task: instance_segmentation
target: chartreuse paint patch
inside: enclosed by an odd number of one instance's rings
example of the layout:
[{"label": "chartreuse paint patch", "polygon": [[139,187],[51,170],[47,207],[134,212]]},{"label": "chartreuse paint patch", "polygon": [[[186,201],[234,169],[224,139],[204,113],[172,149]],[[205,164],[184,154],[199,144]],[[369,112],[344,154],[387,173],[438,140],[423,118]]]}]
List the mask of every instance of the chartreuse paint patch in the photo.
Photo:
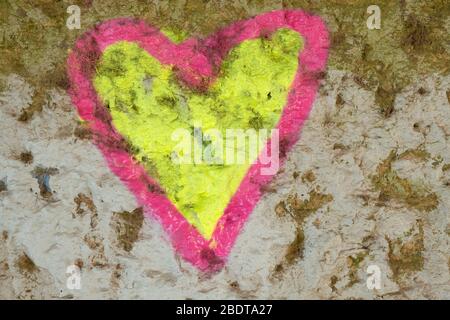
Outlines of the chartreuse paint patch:
[{"label": "chartreuse paint patch", "polygon": [[[167,196],[181,213],[206,239],[210,238],[220,217],[249,168],[256,158],[241,164],[178,164],[171,160],[178,141],[171,138],[175,130],[185,129],[192,133],[196,130],[218,129],[225,138],[227,129],[271,129],[276,126],[286,102],[288,93],[298,67],[298,54],[304,42],[298,33],[289,29],[279,29],[269,37],[247,40],[232,49],[223,62],[219,76],[204,94],[191,90],[182,85],[176,78],[172,66],[164,65],[135,43],[123,41],[117,42],[106,48],[97,66],[94,85],[103,103],[109,107],[115,128],[132,144],[134,155],[145,167],[150,175],[157,180]],[[193,139],[194,144],[206,143]]]}]

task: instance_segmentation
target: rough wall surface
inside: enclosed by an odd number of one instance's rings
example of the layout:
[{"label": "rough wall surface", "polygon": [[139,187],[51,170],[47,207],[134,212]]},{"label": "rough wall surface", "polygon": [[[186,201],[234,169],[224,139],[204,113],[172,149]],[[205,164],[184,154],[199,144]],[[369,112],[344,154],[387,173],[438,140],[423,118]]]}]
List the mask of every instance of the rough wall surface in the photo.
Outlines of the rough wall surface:
[{"label": "rough wall surface", "polygon": [[[450,198],[450,92],[448,45],[442,35],[448,33],[449,21],[441,1],[433,1],[426,6],[408,1],[400,5],[380,1],[384,22],[380,31],[369,32],[365,24],[367,3],[363,1],[330,2],[313,5],[299,1],[253,3],[249,1],[219,2],[188,1],[104,4],[100,1],[78,1],[82,11],[82,30],[67,30],[65,24],[67,3],[41,0],[33,7],[23,1],[5,1],[1,6],[2,56],[0,77],[0,298],[114,298],[197,299],[201,298],[378,299],[450,298],[449,220]],[[143,215],[133,196],[108,168],[96,147],[91,144],[89,131],[83,127],[66,92],[65,59],[76,38],[99,21],[116,16],[137,16],[164,29],[193,36],[205,35],[233,21],[282,7],[307,9],[321,15],[328,25],[332,37],[329,65],[309,118],[302,130],[302,136],[245,225],[222,271],[212,275],[202,273],[178,257],[159,224]],[[81,268],[82,290],[68,290],[66,268],[73,263]],[[381,271],[381,289],[369,290],[366,285],[368,265],[377,265]]]}]

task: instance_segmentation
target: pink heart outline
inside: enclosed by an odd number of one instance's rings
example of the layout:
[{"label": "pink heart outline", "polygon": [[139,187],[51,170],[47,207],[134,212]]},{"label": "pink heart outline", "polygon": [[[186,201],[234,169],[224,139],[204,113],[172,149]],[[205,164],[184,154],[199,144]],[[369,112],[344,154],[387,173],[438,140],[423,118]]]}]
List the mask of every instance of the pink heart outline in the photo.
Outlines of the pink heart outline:
[{"label": "pink heart outline", "polygon": [[[276,127],[279,131],[280,143],[280,165],[284,163],[286,155],[300,137],[300,131],[311,109],[323,70],[325,70],[329,43],[327,28],[321,18],[299,10],[279,10],[259,15],[251,19],[237,22],[204,39],[191,38],[179,44],[173,43],[157,29],[142,21],[126,18],[115,19],[103,22],[81,36],[68,56],[67,69],[70,85],[68,92],[82,119],[87,121],[93,134],[93,141],[102,153],[109,167],[135,196],[139,204],[144,207],[146,212],[157,218],[170,238],[175,249],[184,259],[203,271],[217,271],[222,268],[240,231],[248,217],[263,194],[262,188],[272,180],[273,175],[261,175],[261,157],[251,166],[218,222],[210,240],[206,240],[184,217],[164,194],[160,186],[128,152],[123,138],[113,126],[107,107],[103,106],[92,84],[92,79],[97,61],[108,46],[119,41],[135,42],[162,63],[174,66],[180,79],[193,88],[203,89],[208,87],[217,72],[222,61],[231,48],[245,40],[267,35],[281,28],[289,28],[297,32],[303,37],[304,46],[299,55],[299,66],[280,119]],[[265,147],[270,153],[270,140]]]}]

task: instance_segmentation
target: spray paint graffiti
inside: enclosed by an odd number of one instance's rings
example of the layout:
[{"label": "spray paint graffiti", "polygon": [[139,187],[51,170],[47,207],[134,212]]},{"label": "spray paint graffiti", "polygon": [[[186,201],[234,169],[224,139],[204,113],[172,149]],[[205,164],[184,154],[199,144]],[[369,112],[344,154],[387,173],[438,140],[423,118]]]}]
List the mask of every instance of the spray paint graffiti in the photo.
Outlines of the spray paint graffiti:
[{"label": "spray paint graffiti", "polygon": [[[88,123],[93,134],[95,144],[103,154],[110,168],[135,195],[140,205],[159,220],[170,238],[175,249],[183,258],[203,271],[216,271],[222,267],[244,223],[262,195],[261,189],[273,179],[273,174],[267,175],[261,174],[264,164],[259,156],[248,164],[214,167],[178,166],[166,159],[173,147],[167,135],[177,128],[194,129],[201,122],[201,129],[220,128],[276,128],[279,134],[280,162],[284,161],[287,153],[299,138],[299,132],[310,111],[326,61],[328,49],[328,33],[321,18],[296,10],[281,10],[260,15],[249,20],[237,22],[204,39],[190,39],[178,44],[172,42],[161,32],[139,20],[117,19],[104,22],[82,36],[76,43],[68,58],[68,73],[71,85],[69,92],[81,118]],[[273,150],[268,138],[259,151],[269,153]]]}]

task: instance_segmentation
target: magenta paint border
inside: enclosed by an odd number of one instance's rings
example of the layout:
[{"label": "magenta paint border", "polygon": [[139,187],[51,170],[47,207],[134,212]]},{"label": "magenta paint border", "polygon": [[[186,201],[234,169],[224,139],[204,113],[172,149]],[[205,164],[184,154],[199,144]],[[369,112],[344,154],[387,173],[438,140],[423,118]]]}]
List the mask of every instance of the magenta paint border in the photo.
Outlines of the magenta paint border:
[{"label": "magenta paint border", "polygon": [[[299,66],[278,125],[280,140],[280,165],[285,162],[286,154],[300,137],[300,130],[310,111],[318,88],[321,73],[325,70],[329,44],[328,31],[321,18],[299,10],[280,10],[259,15],[251,19],[237,22],[220,30],[206,39],[189,39],[180,44],[173,43],[157,29],[142,21],[128,18],[120,18],[103,22],[81,36],[77,41],[67,60],[67,70],[70,83],[69,94],[81,118],[88,122],[93,134],[93,140],[105,158],[110,168],[136,197],[139,204],[145,208],[147,213],[152,215],[158,219],[169,236],[176,251],[186,260],[203,271],[216,271],[222,268],[240,231],[248,217],[263,194],[262,188],[274,177],[260,175],[262,165],[259,159],[252,165],[219,220],[211,239],[207,240],[191,225],[162,192],[156,181],[151,178],[140,164],[125,150],[123,138],[113,126],[107,108],[102,105],[92,84],[92,78],[97,61],[106,47],[118,41],[126,41],[135,42],[164,64],[169,64],[176,67],[179,78],[192,87],[203,89],[209,85],[227,52],[242,41],[271,33],[280,28],[289,28],[298,32],[304,38],[304,46],[299,55]],[[270,149],[270,140],[265,148]]]}]

